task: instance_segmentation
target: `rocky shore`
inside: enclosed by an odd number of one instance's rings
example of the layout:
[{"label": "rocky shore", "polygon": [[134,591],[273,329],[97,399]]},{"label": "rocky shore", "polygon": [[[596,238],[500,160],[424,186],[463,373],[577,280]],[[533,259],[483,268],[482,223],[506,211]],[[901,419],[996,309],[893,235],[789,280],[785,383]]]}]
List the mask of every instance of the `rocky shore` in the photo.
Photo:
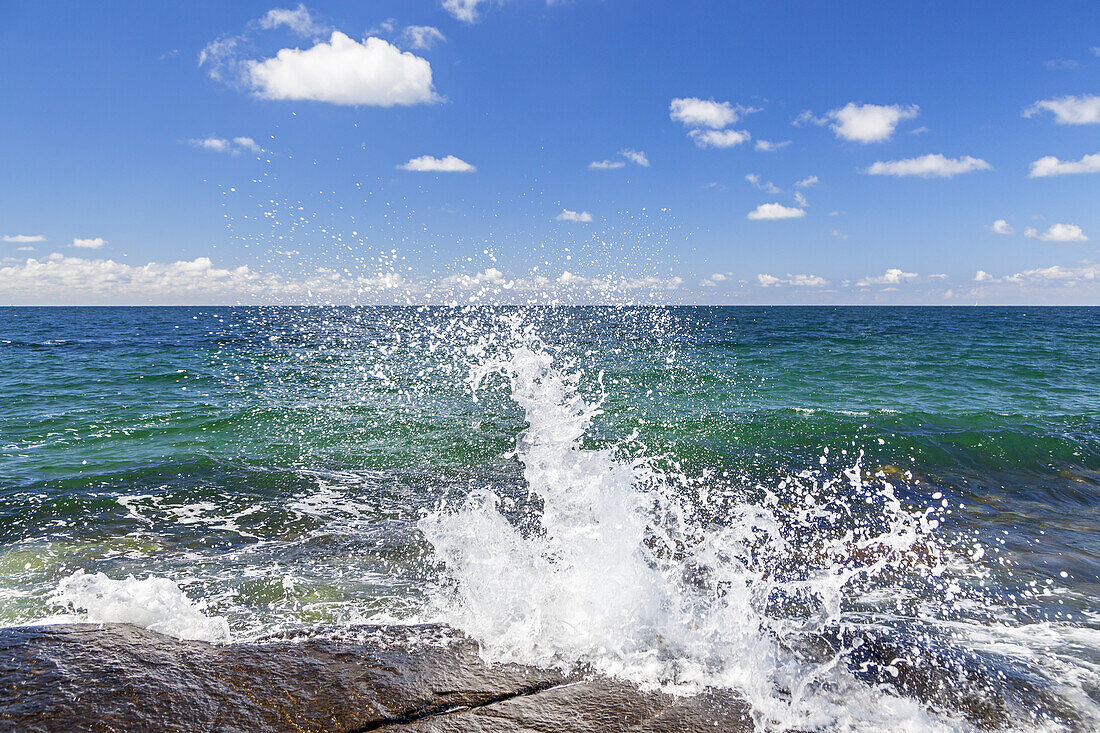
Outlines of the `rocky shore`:
[{"label": "rocky shore", "polygon": [[569,674],[517,665],[490,665],[481,660],[474,643],[453,630],[438,626],[360,626],[319,637],[277,638],[251,643],[216,645],[198,641],[183,641],[135,626],[116,624],[78,624],[0,629],[0,730],[33,732],[76,731],[328,732],[405,731],[434,732],[641,733],[752,730],[746,705],[728,693],[710,692],[689,698],[644,691],[622,682],[581,672]]}]

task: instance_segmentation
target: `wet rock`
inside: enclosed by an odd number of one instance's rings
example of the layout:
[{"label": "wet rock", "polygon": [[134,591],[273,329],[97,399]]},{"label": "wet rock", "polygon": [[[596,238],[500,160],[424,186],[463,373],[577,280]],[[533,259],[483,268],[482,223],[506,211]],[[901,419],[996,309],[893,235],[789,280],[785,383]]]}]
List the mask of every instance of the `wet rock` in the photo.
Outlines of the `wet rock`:
[{"label": "wet rock", "polygon": [[689,698],[641,691],[625,682],[513,665],[488,665],[479,658],[475,644],[453,631],[439,626],[357,627],[320,637],[274,639],[256,643],[221,645],[179,640],[133,626],[85,624],[0,629],[0,730],[36,731],[356,731],[508,732],[627,731],[642,733],[752,730],[746,705],[727,693],[713,692]]}]

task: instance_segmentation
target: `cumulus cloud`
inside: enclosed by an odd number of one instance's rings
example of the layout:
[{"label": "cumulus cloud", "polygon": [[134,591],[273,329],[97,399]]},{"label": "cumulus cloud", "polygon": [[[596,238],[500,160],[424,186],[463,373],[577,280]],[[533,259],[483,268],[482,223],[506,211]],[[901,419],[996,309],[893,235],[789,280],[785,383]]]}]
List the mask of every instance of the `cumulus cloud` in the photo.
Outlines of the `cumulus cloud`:
[{"label": "cumulus cloud", "polygon": [[617,169],[625,167],[626,162],[621,160],[605,160],[601,161],[594,161],[589,164],[588,168],[595,170],[608,170]]},{"label": "cumulus cloud", "polygon": [[783,192],[772,182],[763,182],[759,175],[754,173],[745,175],[744,179],[758,189],[763,190],[769,193],[777,194]]},{"label": "cumulus cloud", "polygon": [[996,280],[993,276],[983,270],[978,269],[973,279],[976,282],[988,282]]},{"label": "cumulus cloud", "polygon": [[916,273],[906,272],[897,268],[889,268],[883,275],[877,276],[868,276],[858,281],[856,285],[860,287],[866,287],[872,285],[895,285],[916,279],[919,275]]},{"label": "cumulus cloud", "polygon": [[437,158],[430,155],[424,155],[412,159],[398,167],[398,169],[417,172],[476,172],[476,167],[453,155]]},{"label": "cumulus cloud", "polygon": [[919,107],[915,105],[883,105],[849,103],[842,108],[831,110],[825,115],[838,139],[866,143],[885,141],[890,138],[901,121],[914,118],[918,115]]},{"label": "cumulus cloud", "polygon": [[1023,117],[1030,117],[1045,111],[1054,114],[1057,124],[1070,125],[1100,124],[1100,95],[1087,95],[1077,96],[1069,95],[1061,97],[1038,101],[1023,111]]},{"label": "cumulus cloud", "polygon": [[688,98],[674,98],[670,104],[670,118],[689,127],[707,127],[715,129],[723,128],[735,122],[744,115],[758,110],[754,108],[734,105],[728,102],[717,102],[712,98],[706,100],[694,97]]},{"label": "cumulus cloud", "polygon": [[78,248],[91,249],[100,249],[107,243],[106,240],[100,237],[96,237],[94,238],[74,238],[70,246]]},{"label": "cumulus cloud", "polygon": [[864,171],[870,175],[886,175],[899,177],[914,176],[926,178],[948,178],[958,175],[983,170],[990,170],[991,166],[984,160],[968,156],[952,159],[939,154],[930,154],[921,157],[891,161],[877,161]]},{"label": "cumulus cloud", "polygon": [[403,37],[406,43],[413,48],[418,49],[430,49],[435,43],[447,41],[444,35],[438,28],[430,26],[407,26],[403,32]]},{"label": "cumulus cloud", "polygon": [[791,142],[790,140],[778,142],[774,142],[765,140],[757,140],[755,144],[755,150],[763,152],[773,152],[789,145]]},{"label": "cumulus cloud", "polygon": [[804,217],[806,212],[800,208],[784,206],[778,203],[767,203],[759,205],[756,209],[748,213],[747,218],[751,220],[775,220],[799,218]]},{"label": "cumulus cloud", "polygon": [[761,273],[756,276],[758,284],[763,287],[783,286],[806,287],[821,287],[828,284],[828,280],[816,275],[797,274],[793,275],[788,273],[785,277],[779,277],[768,274]]},{"label": "cumulus cloud", "polygon": [[997,219],[987,228],[994,233],[1004,235],[1009,235],[1014,233],[1013,228],[1003,219]]},{"label": "cumulus cloud", "polygon": [[1100,153],[1084,156],[1078,161],[1063,161],[1054,156],[1045,156],[1031,163],[1029,177],[1033,178],[1075,174],[1100,172]]},{"label": "cumulus cloud", "polygon": [[431,103],[440,100],[433,89],[431,65],[428,61],[409,52],[403,52],[383,39],[371,37],[361,43],[338,31],[334,31],[328,42],[321,41],[306,50],[286,48],[280,50],[274,58],[246,63],[248,81],[256,96],[276,100],[303,100],[345,105],[393,106]]},{"label": "cumulus cloud", "polygon": [[815,186],[820,181],[816,175],[811,175],[795,183],[796,187],[803,188]]},{"label": "cumulus cloud", "polygon": [[9,243],[22,243],[20,244],[42,242],[46,240],[45,235],[6,235],[3,237],[3,241]]},{"label": "cumulus cloud", "polygon": [[1036,229],[1030,227],[1024,230],[1024,237],[1036,239],[1047,242],[1065,243],[1088,242],[1087,237],[1080,226],[1072,224],[1058,223],[1052,225],[1044,232],[1040,232]]},{"label": "cumulus cloud", "polygon": [[565,209],[555,217],[556,220],[583,223],[588,223],[593,221],[592,215],[586,211],[576,211]]},{"label": "cumulus cloud", "polygon": [[623,149],[620,153],[624,158],[633,163],[643,167],[648,167],[650,164],[647,156],[645,152],[631,149]]},{"label": "cumulus cloud", "polygon": [[721,283],[728,281],[731,275],[724,273],[714,273],[700,281],[700,286],[709,288],[716,287]]},{"label": "cumulus cloud", "polygon": [[194,138],[187,140],[188,144],[201,149],[235,155],[243,151],[261,152],[261,149],[251,137],[240,136],[229,139],[209,136],[205,138]]},{"label": "cumulus cloud", "polygon": [[694,140],[697,146],[701,148],[713,147],[718,148],[729,148],[744,143],[750,139],[750,135],[747,131],[729,130],[694,129],[689,132],[690,137]]},{"label": "cumulus cloud", "polygon": [[269,30],[283,26],[304,37],[316,37],[326,33],[331,29],[326,26],[317,23],[313,18],[304,4],[300,4],[294,9],[275,8],[268,11],[259,21],[260,27]]}]

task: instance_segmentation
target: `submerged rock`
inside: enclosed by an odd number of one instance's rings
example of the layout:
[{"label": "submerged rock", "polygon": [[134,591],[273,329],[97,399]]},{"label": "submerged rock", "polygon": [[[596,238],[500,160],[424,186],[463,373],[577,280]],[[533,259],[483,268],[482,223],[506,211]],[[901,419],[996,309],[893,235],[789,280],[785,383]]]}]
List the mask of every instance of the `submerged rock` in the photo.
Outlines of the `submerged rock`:
[{"label": "submerged rock", "polygon": [[253,643],[220,645],[176,639],[129,624],[79,624],[0,629],[0,731],[205,731],[218,732],[299,731],[565,732],[641,732],[751,731],[748,707],[730,693],[712,691],[691,698],[639,690],[630,684],[598,676],[570,674],[510,664],[487,664],[478,657],[476,643],[442,626],[356,627],[323,637],[282,638]]}]

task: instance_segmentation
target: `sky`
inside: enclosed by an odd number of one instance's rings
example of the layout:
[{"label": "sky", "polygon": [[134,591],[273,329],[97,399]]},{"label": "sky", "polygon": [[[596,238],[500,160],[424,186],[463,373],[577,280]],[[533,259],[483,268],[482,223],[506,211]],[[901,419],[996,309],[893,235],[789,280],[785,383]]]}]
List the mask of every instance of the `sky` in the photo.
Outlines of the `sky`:
[{"label": "sky", "polygon": [[360,0],[352,2],[0,2],[0,304],[106,304],[628,302],[727,304],[1100,304],[1100,4],[1093,1],[995,2],[543,0]]}]

